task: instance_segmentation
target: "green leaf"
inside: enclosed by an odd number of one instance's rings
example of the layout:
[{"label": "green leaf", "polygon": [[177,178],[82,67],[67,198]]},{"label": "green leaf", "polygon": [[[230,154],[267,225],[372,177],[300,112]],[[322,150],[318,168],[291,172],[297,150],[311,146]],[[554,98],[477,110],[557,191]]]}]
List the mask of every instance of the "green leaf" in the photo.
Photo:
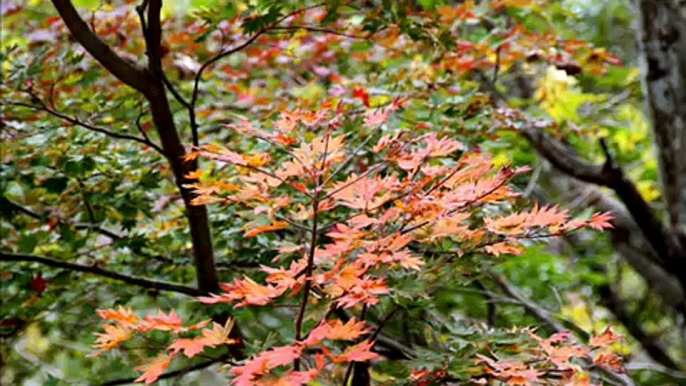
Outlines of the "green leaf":
[{"label": "green leaf", "polygon": [[42,186],[52,193],[56,193],[58,194],[63,192],[67,188],[69,180],[67,177],[52,177],[42,182]]}]

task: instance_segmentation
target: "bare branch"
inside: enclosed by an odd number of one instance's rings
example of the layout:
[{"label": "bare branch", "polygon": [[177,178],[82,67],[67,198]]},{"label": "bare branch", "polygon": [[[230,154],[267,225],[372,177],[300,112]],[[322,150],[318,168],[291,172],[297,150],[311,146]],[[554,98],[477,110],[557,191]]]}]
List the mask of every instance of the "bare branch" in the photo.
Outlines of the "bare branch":
[{"label": "bare branch", "polygon": [[126,275],[113,271],[104,269],[99,267],[66,262],[50,258],[32,255],[14,254],[0,252],[0,261],[7,262],[32,262],[66,270],[87,273],[108,278],[129,284],[149,289],[175,292],[193,296],[199,296],[205,294],[205,292],[195,288],[173,283],[148,279]]},{"label": "bare branch", "polygon": [[195,109],[199,94],[199,88],[203,73],[209,67],[218,61],[224,58],[242,50],[249,46],[268,30],[264,28],[257,32],[251,37],[243,43],[233,48],[222,51],[201,65],[195,77],[194,82],[193,90],[190,103],[190,109],[191,117],[190,115],[191,122],[195,122]]},{"label": "bare branch", "polygon": [[[319,196],[315,193],[312,204],[313,216],[313,223],[311,231],[311,236],[310,247],[305,275],[305,282],[303,290],[303,296],[297,318],[295,324],[295,338],[297,342],[302,339],[302,324],[304,320],[305,311],[308,303],[308,299],[312,284],[312,273],[314,269],[314,258],[316,250],[319,207]],[[297,358],[294,362],[294,370],[299,370],[300,361]]]},{"label": "bare branch", "polygon": [[648,363],[630,363],[625,366],[629,372],[645,371],[649,371],[664,374],[673,378],[681,379],[686,380],[686,372],[678,371],[671,370],[662,366],[656,364]]},{"label": "bare branch", "polygon": [[290,31],[294,32],[301,31],[305,31],[317,33],[321,33],[338,36],[359,40],[367,40],[372,34],[365,36],[360,36],[347,33],[331,29],[305,25],[290,25],[288,26],[275,26],[269,29],[272,31]]}]

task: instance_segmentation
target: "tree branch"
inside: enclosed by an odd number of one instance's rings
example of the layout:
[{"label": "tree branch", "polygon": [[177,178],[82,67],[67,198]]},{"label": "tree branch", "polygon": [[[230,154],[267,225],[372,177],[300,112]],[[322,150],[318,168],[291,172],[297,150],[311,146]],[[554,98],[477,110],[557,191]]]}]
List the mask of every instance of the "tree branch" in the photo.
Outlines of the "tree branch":
[{"label": "tree branch", "polygon": [[639,343],[652,359],[669,369],[674,370],[679,370],[679,366],[671,358],[657,340],[656,338],[649,336],[637,322],[634,317],[629,314],[624,306],[625,302],[620,298],[617,292],[608,285],[600,287],[599,291],[604,304],[614,315],[618,321],[624,325],[629,332]]},{"label": "tree branch", "polygon": [[195,288],[173,283],[148,279],[126,275],[116,272],[98,267],[66,262],[50,258],[32,255],[15,254],[0,252],[0,261],[7,262],[32,262],[66,270],[87,273],[108,278],[129,284],[149,289],[175,292],[185,294],[191,296],[199,296],[206,293]]},{"label": "tree branch", "polygon": [[149,59],[148,68],[150,72],[160,79],[162,78],[162,60],[161,42],[162,38],[161,17],[162,0],[149,0],[147,19],[147,49],[146,51]]},{"label": "tree branch", "polygon": [[[48,216],[37,213],[28,208],[22,206],[13,202],[5,197],[0,197],[0,203],[7,206],[11,210],[17,211],[37,220],[41,220],[49,217]],[[111,231],[93,224],[72,224],[76,230],[91,230],[103,235],[111,239],[115,240],[119,240],[123,238],[122,236],[115,233]],[[57,219],[61,223],[66,223],[61,219]]]},{"label": "tree branch", "polygon": [[160,147],[148,139],[121,133],[114,132],[82,121],[77,118],[71,117],[49,108],[43,102],[39,100],[40,106],[38,106],[21,102],[0,102],[0,105],[16,106],[45,112],[49,114],[72,124],[97,133],[103,134],[110,137],[118,139],[130,140],[150,147],[162,155],[164,154]]},{"label": "tree branch", "polygon": [[[554,317],[545,309],[520,295],[514,287],[503,277],[496,273],[490,275],[490,277],[493,281],[501,290],[507,296],[515,300],[527,310],[532,315],[543,323],[548,328],[555,331],[564,331],[568,329]],[[583,332],[584,335],[588,335],[579,326],[576,332]]]},{"label": "tree branch", "polygon": [[673,378],[686,380],[686,373],[684,372],[671,370],[656,364],[646,363],[630,363],[625,366],[627,370],[631,372],[646,371],[654,372],[664,374],[668,376]]},{"label": "tree branch", "polygon": [[[544,324],[557,332],[566,331],[570,329],[584,337],[589,335],[580,327],[570,322],[566,322],[571,326],[568,328],[554,318],[548,311],[519,294],[515,288],[503,277],[497,274],[490,275],[497,286],[502,289],[505,294],[513,298],[535,317]],[[625,375],[616,373],[601,367],[594,367],[593,369],[615,383],[625,386],[636,386],[631,378]]]},{"label": "tree branch", "polygon": [[[93,231],[114,241],[124,241],[128,238],[112,231],[94,224],[79,223],[73,224],[67,222],[66,220],[58,218],[60,224],[68,226],[72,226],[77,230],[88,230]],[[32,218],[41,221],[50,217],[49,215],[36,213],[30,209],[17,204],[6,198],[0,196],[0,204],[12,211],[20,212]],[[140,250],[132,249],[132,252],[137,255],[142,257],[154,259],[167,264],[179,264],[171,258],[159,255],[155,255],[144,252]]]},{"label": "tree branch", "polygon": [[[229,356],[225,356],[194,365],[190,365],[186,367],[176,370],[168,372],[164,374],[157,378],[158,380],[171,378],[185,375],[191,372],[201,370],[223,361],[229,358]],[[134,383],[137,377],[130,377],[132,378],[127,378],[108,381],[104,383],[97,385],[100,386],[114,386],[123,385],[127,384]]]},{"label": "tree branch", "polygon": [[147,89],[150,81],[150,76],[146,71],[136,64],[125,60],[114,52],[106,43],[102,41],[81,17],[70,0],[51,0],[62,19],[74,38],[104,67],[117,78],[129,86],[137,90],[142,92]]},{"label": "tree branch", "polygon": [[[638,56],[643,76],[643,84],[657,150],[657,154],[663,197],[670,224],[675,231],[686,224],[686,158],[683,153],[686,148],[686,80],[686,13],[683,9],[683,2],[667,0],[663,1],[641,0],[635,2],[638,13],[638,26],[637,30]],[[686,265],[686,256],[683,255],[681,264]]]},{"label": "tree branch", "polygon": [[684,252],[675,237],[667,232],[661,221],[653,212],[632,181],[628,179],[620,166],[616,164],[609,151],[606,142],[600,141],[606,156],[606,162],[602,165],[594,164],[583,160],[571,152],[571,150],[553,139],[542,130],[532,127],[528,127],[523,130],[524,135],[529,141],[551,164],[564,173],[583,181],[610,188],[616,193],[630,213],[648,242],[662,261],[663,266],[674,273],[679,279],[683,287],[686,288],[686,265],[681,262]]},{"label": "tree branch", "polygon": [[191,127],[193,134],[193,141],[195,146],[198,146],[199,141],[198,138],[198,126],[195,111],[196,106],[199,94],[199,87],[202,80],[202,76],[205,70],[212,65],[223,58],[231,55],[244,49],[250,45],[266,32],[267,32],[267,28],[263,28],[243,43],[233,48],[222,51],[201,65],[195,77],[191,99],[187,108],[189,111],[189,116]]},{"label": "tree branch", "polygon": [[[144,95],[149,104],[151,116],[161,142],[165,155],[168,160],[173,173],[175,182],[183,199],[189,224],[195,260],[196,276],[199,288],[208,293],[219,291],[219,281],[216,269],[211,231],[206,207],[191,205],[194,194],[188,186],[189,182],[186,176],[191,172],[197,170],[198,166],[197,160],[184,160],[186,152],[184,145],[178,133],[167,95],[162,73],[152,76],[152,83]],[[156,42],[155,32],[156,26],[161,21],[148,19],[152,45]],[[158,12],[149,10],[148,18],[159,16]],[[150,9],[159,5],[159,0],[151,0]]]},{"label": "tree branch", "polygon": [[[586,183],[553,169],[549,162],[545,161],[541,166],[545,173],[545,179],[561,196],[556,200],[566,202],[573,202],[572,206],[579,207],[594,207],[603,212],[611,212],[614,218],[612,222],[614,227],[609,231],[612,244],[620,257],[630,265],[646,282],[650,289],[658,295],[667,306],[675,308],[684,303],[684,290],[674,273],[666,270],[641,230],[623,203],[594,184]],[[544,200],[550,201],[550,197],[540,197]]]}]

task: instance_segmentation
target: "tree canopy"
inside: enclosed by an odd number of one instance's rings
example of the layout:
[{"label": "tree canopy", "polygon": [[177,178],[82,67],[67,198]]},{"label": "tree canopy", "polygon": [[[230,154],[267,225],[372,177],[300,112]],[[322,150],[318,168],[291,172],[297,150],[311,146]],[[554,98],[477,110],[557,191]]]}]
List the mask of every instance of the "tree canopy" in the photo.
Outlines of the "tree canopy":
[{"label": "tree canopy", "polygon": [[235,385],[676,385],[686,383],[686,156],[686,7],[678,0],[562,0],[500,0],[484,1],[404,0],[297,1],[27,0],[2,3],[2,178],[0,185],[2,285],[2,385],[230,384]]}]

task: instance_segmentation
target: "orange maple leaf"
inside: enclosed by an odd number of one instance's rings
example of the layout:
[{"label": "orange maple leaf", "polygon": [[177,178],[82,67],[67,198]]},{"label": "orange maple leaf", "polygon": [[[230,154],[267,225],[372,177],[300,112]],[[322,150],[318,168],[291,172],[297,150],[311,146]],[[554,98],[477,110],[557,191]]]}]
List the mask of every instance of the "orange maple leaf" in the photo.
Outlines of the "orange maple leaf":
[{"label": "orange maple leaf", "polygon": [[132,336],[131,331],[126,327],[119,325],[103,325],[104,333],[96,333],[97,339],[93,346],[95,348],[101,349],[92,354],[93,357],[100,355],[103,352],[114,348],[123,342],[129,340]]},{"label": "orange maple leaf", "polygon": [[594,229],[603,230],[609,228],[614,228],[610,221],[614,219],[610,212],[605,212],[603,213],[594,213],[591,218],[588,222],[588,226]]},{"label": "orange maple leaf", "polygon": [[518,245],[513,245],[505,242],[496,243],[485,247],[485,251],[496,256],[499,256],[503,254],[519,255],[524,252],[524,248]]},{"label": "orange maple leaf", "polygon": [[202,337],[188,338],[183,338],[175,339],[172,343],[168,348],[175,356],[179,351],[183,351],[184,355],[189,358],[192,358],[203,351],[207,345],[205,339],[201,336]]},{"label": "orange maple leaf", "polygon": [[592,336],[589,341],[589,345],[592,347],[601,348],[606,348],[612,345],[620,340],[621,336],[617,334],[608,325],[601,335],[597,336]]},{"label": "orange maple leaf", "polygon": [[297,110],[292,112],[286,110],[280,111],[280,119],[274,123],[274,128],[284,134],[289,134],[295,129],[299,122],[299,114]]},{"label": "orange maple leaf", "polygon": [[234,165],[243,166],[247,165],[247,163],[243,157],[239,154],[219,146],[213,145],[206,145],[199,150],[199,154],[206,158],[222,162],[229,163]]},{"label": "orange maple leaf", "polygon": [[625,373],[626,371],[624,367],[622,358],[618,355],[612,352],[607,352],[605,353],[601,353],[596,355],[593,361],[595,365],[603,367],[609,369],[614,372],[619,373]]},{"label": "orange maple leaf", "polygon": [[200,297],[196,300],[206,304],[214,304],[219,303],[234,302],[242,299],[243,301],[235,306],[240,307],[248,305],[263,305],[267,304],[274,298],[279,296],[285,292],[286,288],[280,288],[270,285],[261,285],[246,276],[245,279],[235,279],[232,284],[222,283],[220,285],[224,293],[220,295],[213,294],[209,297]]},{"label": "orange maple leaf", "polygon": [[140,320],[133,312],[131,308],[127,309],[120,305],[117,310],[112,309],[96,310],[97,313],[102,319],[111,320],[129,328],[134,326]]},{"label": "orange maple leaf", "polygon": [[344,295],[337,299],[336,303],[341,307],[346,308],[350,308],[361,303],[371,306],[376,304],[380,301],[377,296],[388,293],[389,290],[383,278],[378,279],[364,278],[360,278],[356,279]]},{"label": "orange maple leaf", "polygon": [[304,343],[309,346],[316,345],[325,339],[332,340],[355,340],[370,331],[370,329],[365,329],[365,321],[356,322],[354,317],[344,324],[343,322],[337,319],[330,322],[324,322],[322,323],[311,331]]},{"label": "orange maple leaf", "polygon": [[203,173],[201,169],[197,169],[195,170],[190,172],[185,175],[185,178],[191,180],[195,180],[199,179],[202,175]]},{"label": "orange maple leaf", "polygon": [[238,376],[231,382],[235,385],[240,386],[250,386],[255,385],[253,381],[255,377],[269,373],[273,369],[277,367],[292,363],[295,359],[300,358],[302,351],[302,347],[288,346],[282,346],[261,353],[241,366],[236,366],[231,369],[232,373]]},{"label": "orange maple leaf", "polygon": [[144,332],[151,330],[168,331],[178,331],[183,329],[183,321],[173,309],[167,316],[162,310],[158,310],[157,316],[155,316],[148,314],[143,322],[139,323],[137,327],[137,330]]},{"label": "orange maple leaf", "polygon": [[[293,289],[305,279],[301,274],[307,265],[307,259],[302,259],[298,261],[293,261],[289,269],[279,268],[273,268],[264,266],[260,269],[270,275],[266,279],[267,282],[275,285],[279,288],[284,288]],[[298,278],[299,274],[301,278]]]},{"label": "orange maple leaf", "polygon": [[394,176],[383,178],[379,176],[373,177],[365,176],[361,177],[354,173],[352,173],[347,180],[338,182],[330,188],[328,194],[335,199],[339,201],[345,206],[355,209],[360,209],[364,210],[377,208],[389,200],[389,193],[394,191],[397,184],[397,178]]},{"label": "orange maple leaf", "polygon": [[260,234],[287,228],[288,224],[289,223],[276,221],[273,224],[254,228],[244,234],[246,238],[254,237]]},{"label": "orange maple leaf", "polygon": [[233,344],[238,342],[238,340],[229,337],[234,325],[234,319],[229,318],[223,326],[218,323],[213,323],[212,329],[206,329],[202,331],[203,337],[206,346],[212,346],[212,347],[223,344]]},{"label": "orange maple leaf", "polygon": [[337,356],[331,356],[327,349],[323,350],[329,355],[333,362],[337,363],[346,362],[364,362],[369,361],[375,359],[379,357],[379,355],[371,351],[372,347],[374,346],[374,342],[366,340],[355,345],[349,347],[341,354]]},{"label": "orange maple leaf", "polygon": [[233,344],[237,342],[237,340],[229,338],[228,337],[233,327],[233,319],[228,319],[224,326],[214,322],[212,329],[206,329],[202,331],[202,335],[194,338],[182,338],[174,340],[168,348],[174,355],[181,351],[189,358],[191,358],[204,351],[205,347],[215,347],[222,344]]},{"label": "orange maple leaf", "polygon": [[[369,128],[373,128],[381,125],[388,121],[391,115],[391,110],[387,109],[379,109],[375,111],[370,110],[366,113],[364,121],[364,126]],[[384,147],[381,145],[380,149]]]},{"label": "orange maple leaf", "polygon": [[165,354],[161,354],[152,361],[150,363],[137,367],[136,370],[143,373],[140,377],[135,380],[135,382],[145,382],[146,385],[153,383],[161,376],[171,363],[173,356]]}]

